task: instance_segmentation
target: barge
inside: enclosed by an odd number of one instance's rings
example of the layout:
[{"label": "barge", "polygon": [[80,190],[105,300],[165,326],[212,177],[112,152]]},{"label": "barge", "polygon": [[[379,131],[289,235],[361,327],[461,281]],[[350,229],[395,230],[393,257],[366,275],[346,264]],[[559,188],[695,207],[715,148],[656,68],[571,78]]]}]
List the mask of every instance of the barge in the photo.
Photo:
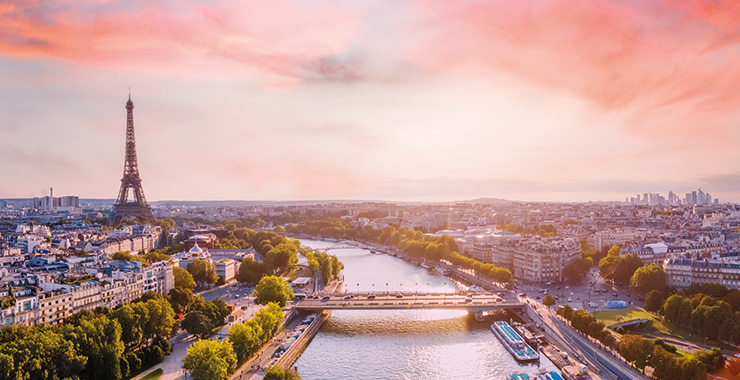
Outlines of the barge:
[{"label": "barge", "polygon": [[539,360],[539,356],[538,352],[531,348],[517,332],[505,321],[498,321],[493,323],[490,328],[494,334],[504,345],[511,354],[519,361],[532,361]]}]

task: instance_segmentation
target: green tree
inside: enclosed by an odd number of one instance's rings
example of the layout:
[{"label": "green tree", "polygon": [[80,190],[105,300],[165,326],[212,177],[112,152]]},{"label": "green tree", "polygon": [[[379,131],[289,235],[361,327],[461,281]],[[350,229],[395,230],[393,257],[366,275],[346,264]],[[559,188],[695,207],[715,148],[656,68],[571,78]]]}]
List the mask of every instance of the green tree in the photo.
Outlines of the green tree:
[{"label": "green tree", "polygon": [[639,268],[634,273],[631,280],[631,286],[635,288],[639,291],[644,294],[653,289],[663,292],[667,291],[667,280],[666,275],[662,267],[654,264],[650,264]]},{"label": "green tree", "polygon": [[193,277],[196,282],[200,284],[214,284],[218,279],[215,266],[211,261],[204,259],[199,258],[191,262],[187,266],[187,270]]},{"label": "green tree", "polygon": [[209,318],[200,312],[198,311],[192,311],[186,315],[181,324],[182,328],[186,330],[189,333],[198,337],[202,339],[208,335],[213,329],[215,327]]},{"label": "green tree", "polygon": [[143,326],[148,319],[148,309],[136,306],[144,306],[140,303],[132,303],[128,304],[124,304],[113,311],[111,318],[117,320],[121,327],[122,332],[121,337],[125,347],[132,348],[141,344],[143,337]]},{"label": "green tree", "polygon": [[685,298],[680,295],[674,294],[669,297],[665,302],[663,306],[663,314],[666,320],[676,323],[678,322],[678,318],[679,310]]},{"label": "green tree", "polygon": [[255,303],[264,305],[271,302],[276,302],[282,307],[286,306],[287,301],[291,299],[294,295],[287,282],[280,277],[274,276],[264,276],[256,286],[254,291]]},{"label": "green tree", "polygon": [[235,368],[236,360],[232,344],[227,340],[223,341],[201,340],[194,343],[189,349],[183,361],[183,368],[190,371],[193,380],[226,380]]},{"label": "green tree", "polygon": [[283,311],[281,306],[276,303],[272,302],[267,304],[267,307],[258,310],[253,319],[260,327],[263,339],[271,336],[275,329],[279,326],[283,319]]},{"label": "green tree", "polygon": [[159,337],[164,338],[168,338],[173,335],[173,329],[176,324],[175,313],[169,302],[163,298],[156,299],[151,299],[144,303],[148,314],[148,319],[143,327],[143,335],[145,339],[153,339]]},{"label": "green tree", "polygon": [[248,323],[247,322],[234,325],[229,329],[228,338],[232,343],[239,363],[243,362],[247,358],[255,351],[259,344],[260,338],[259,333],[262,332],[254,327],[259,326],[255,323]]},{"label": "green tree", "polygon": [[111,255],[111,259],[113,260],[124,261],[132,261],[133,259],[133,255],[128,251],[117,251]]},{"label": "green tree", "polygon": [[550,306],[554,306],[556,303],[556,301],[552,296],[548,294],[542,301],[543,305],[550,307]]},{"label": "green tree", "polygon": [[637,269],[644,265],[641,259],[636,255],[632,254],[628,254],[620,258],[620,259],[617,263],[611,278],[618,283],[623,284],[627,284]]},{"label": "green tree", "polygon": [[573,282],[581,282],[586,276],[588,272],[593,264],[593,260],[591,257],[587,257],[576,260],[572,263],[563,268],[563,275],[569,280]]},{"label": "green tree", "polygon": [[175,288],[176,287],[187,289],[195,289],[196,285],[195,281],[192,275],[185,269],[179,266],[175,266],[173,269],[174,281]]},{"label": "green tree", "polygon": [[661,292],[657,290],[651,290],[648,294],[645,299],[645,308],[647,311],[656,312],[660,310],[663,305],[663,296]]},{"label": "green tree", "polygon": [[246,283],[250,284],[258,282],[261,277],[263,273],[262,265],[251,256],[247,256],[242,260],[238,270],[237,276],[237,280],[241,283]]},{"label": "green tree", "polygon": [[82,377],[91,380],[117,380],[122,378],[120,364],[124,349],[124,345],[121,339],[122,333],[121,326],[117,320],[110,320],[104,316],[90,320],[82,320],[78,326],[65,325],[62,329],[63,334],[67,339],[75,344],[78,353],[88,358],[85,368],[82,372]]},{"label": "green tree", "polygon": [[3,378],[16,380],[35,379],[76,379],[84,369],[88,358],[77,352],[74,342],[66,339],[60,334],[48,328],[35,328],[30,330],[28,335],[16,340],[0,344],[0,357],[2,357],[3,372],[8,371],[12,372],[10,376]]},{"label": "green tree", "polygon": [[172,306],[175,313],[182,314],[186,313],[191,305],[195,302],[195,297],[192,292],[192,290],[187,288],[175,287],[169,291],[167,298]]}]

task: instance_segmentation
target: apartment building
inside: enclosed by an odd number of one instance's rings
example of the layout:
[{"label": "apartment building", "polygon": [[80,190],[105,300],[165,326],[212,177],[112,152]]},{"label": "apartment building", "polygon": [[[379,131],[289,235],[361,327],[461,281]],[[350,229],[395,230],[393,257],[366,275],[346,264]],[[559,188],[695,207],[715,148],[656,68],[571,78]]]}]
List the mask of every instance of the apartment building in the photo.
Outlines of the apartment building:
[{"label": "apartment building", "polygon": [[740,288],[740,262],[737,258],[729,259],[692,259],[683,257],[666,259],[664,263],[664,268],[669,286],[679,289],[685,288],[693,284],[720,284],[731,289],[735,288]]}]

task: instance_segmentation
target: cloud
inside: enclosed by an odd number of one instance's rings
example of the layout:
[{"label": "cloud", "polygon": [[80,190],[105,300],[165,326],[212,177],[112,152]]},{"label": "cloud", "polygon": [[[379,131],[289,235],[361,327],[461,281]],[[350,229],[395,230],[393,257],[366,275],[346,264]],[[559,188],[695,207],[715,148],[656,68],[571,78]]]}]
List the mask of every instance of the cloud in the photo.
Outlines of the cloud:
[{"label": "cloud", "polygon": [[0,54],[27,57],[48,56],[85,65],[131,65],[139,67],[161,67],[197,69],[214,74],[233,64],[276,76],[301,80],[319,77],[346,78],[350,76],[347,66],[336,59],[347,48],[363,12],[363,8],[323,4],[315,6],[289,1],[277,1],[268,3],[252,2],[245,5],[217,1],[207,5],[194,2],[178,2],[169,7],[167,3],[138,2],[131,6],[128,1],[50,3],[38,1],[11,1],[0,8]]},{"label": "cloud", "polygon": [[408,33],[422,33],[422,42],[409,54],[409,59],[419,64],[443,70],[473,67],[491,77],[508,74],[550,89],[576,95],[592,102],[607,112],[627,112],[632,116],[625,129],[655,136],[663,134],[689,136],[697,131],[699,123],[721,141],[726,130],[734,127],[740,100],[740,65],[736,64],[740,17],[731,17],[739,12],[736,1],[693,1],[687,6],[678,1],[664,2],[656,6],[650,2],[628,2],[579,0],[568,2],[549,0],[530,2],[473,1],[464,2],[428,1],[419,3],[427,16],[421,24],[410,25]]}]

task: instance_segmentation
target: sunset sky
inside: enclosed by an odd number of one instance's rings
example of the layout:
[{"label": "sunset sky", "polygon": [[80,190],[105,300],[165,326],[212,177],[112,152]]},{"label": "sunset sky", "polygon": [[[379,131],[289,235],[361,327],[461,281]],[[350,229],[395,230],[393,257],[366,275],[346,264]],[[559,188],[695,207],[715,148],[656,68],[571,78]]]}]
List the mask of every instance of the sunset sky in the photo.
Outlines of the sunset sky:
[{"label": "sunset sky", "polygon": [[444,201],[484,197],[552,201],[622,200],[639,192],[684,193],[700,187],[725,201],[740,201],[740,4],[737,0],[399,1],[240,1],[62,0],[56,1],[0,0],[0,198],[44,196],[52,185],[56,195],[77,195],[87,198],[116,198],[123,166],[128,87],[133,101],[139,165],[148,200],[261,200],[358,199]]}]

